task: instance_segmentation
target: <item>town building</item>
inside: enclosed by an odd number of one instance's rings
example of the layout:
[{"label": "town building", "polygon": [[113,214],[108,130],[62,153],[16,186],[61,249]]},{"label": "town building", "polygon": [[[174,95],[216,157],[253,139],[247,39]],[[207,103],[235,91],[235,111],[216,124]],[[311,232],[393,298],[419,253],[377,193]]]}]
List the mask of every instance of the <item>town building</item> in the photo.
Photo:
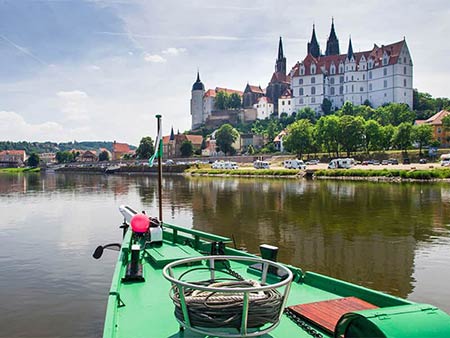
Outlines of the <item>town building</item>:
[{"label": "town building", "polygon": [[284,93],[279,97],[278,102],[279,115],[285,113],[289,116],[292,115],[293,111],[292,96],[290,88],[286,89]]},{"label": "town building", "polygon": [[96,162],[98,161],[98,157],[95,150],[86,150],[81,153],[77,159],[78,161],[83,162]]},{"label": "town building", "polygon": [[274,112],[274,105],[268,97],[264,96],[259,98],[256,104],[254,104],[254,107],[257,111],[257,119],[264,119],[270,117]]},{"label": "town building", "polygon": [[112,153],[111,160],[115,161],[116,160],[120,160],[125,155],[130,155],[134,154],[134,151],[130,150],[130,148],[128,144],[124,143],[119,143],[115,141],[114,140],[112,147]]},{"label": "town building", "polygon": [[181,147],[184,142],[188,141],[192,143],[194,152],[199,152],[202,146],[203,140],[203,136],[199,135],[179,134],[181,133],[174,134],[172,127],[171,134],[167,136],[163,136],[163,158],[170,158],[181,157],[182,153],[181,152]]},{"label": "town building", "polygon": [[442,121],[444,117],[450,114],[450,111],[445,110],[441,110],[441,111],[435,114],[426,120],[416,120],[415,123],[416,125],[425,124],[431,125],[433,129],[433,139],[440,143],[442,147],[450,147],[450,131],[446,130],[443,125],[443,121]]},{"label": "town building", "polygon": [[261,86],[257,86],[251,85],[247,83],[247,85],[244,90],[243,97],[243,108],[252,108],[254,104],[256,104],[259,98],[265,95],[265,93]]},{"label": "town building", "polygon": [[311,40],[307,45],[307,56],[293,67],[291,73],[291,85],[294,111],[307,107],[314,109],[318,114],[322,113],[321,106],[325,98],[330,100],[333,110],[338,109],[347,101],[355,105],[369,104],[373,107],[378,107],[386,103],[405,103],[412,107],[413,97],[413,65],[410,53],[405,39],[391,44],[379,46],[375,44],[371,50],[359,52],[355,52],[350,38],[346,54],[340,54],[339,41],[332,21],[330,34],[327,43],[325,54],[321,54],[320,47],[317,40],[314,24]]},{"label": "town building", "polygon": [[5,151],[0,151],[0,167],[18,167],[23,166],[27,158],[27,156],[25,150],[3,150]]}]

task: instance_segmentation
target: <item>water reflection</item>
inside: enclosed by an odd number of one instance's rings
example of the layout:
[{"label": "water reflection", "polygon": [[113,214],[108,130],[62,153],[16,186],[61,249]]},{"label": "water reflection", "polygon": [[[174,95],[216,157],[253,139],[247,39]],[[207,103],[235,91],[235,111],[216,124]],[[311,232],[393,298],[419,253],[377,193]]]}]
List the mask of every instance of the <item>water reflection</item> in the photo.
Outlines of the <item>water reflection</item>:
[{"label": "water reflection", "polygon": [[[163,209],[165,221],[235,238],[238,245],[256,253],[261,242],[280,246],[280,260],[302,267],[397,295],[435,304],[448,311],[450,307],[445,301],[450,295],[445,281],[450,279],[448,264],[450,239],[450,188],[443,184],[392,184],[352,182],[287,180],[275,179],[187,178],[180,176],[166,176],[163,181]],[[0,243],[0,296],[4,305],[0,305],[0,337],[66,336],[95,337],[101,333],[107,294],[116,257],[113,253],[105,255],[101,263],[91,260],[92,249],[98,244],[120,240],[118,204],[128,204],[157,216],[157,182],[154,176],[120,176],[56,174],[30,174],[26,175],[0,175]],[[24,326],[24,322],[30,323],[32,330]]]}]

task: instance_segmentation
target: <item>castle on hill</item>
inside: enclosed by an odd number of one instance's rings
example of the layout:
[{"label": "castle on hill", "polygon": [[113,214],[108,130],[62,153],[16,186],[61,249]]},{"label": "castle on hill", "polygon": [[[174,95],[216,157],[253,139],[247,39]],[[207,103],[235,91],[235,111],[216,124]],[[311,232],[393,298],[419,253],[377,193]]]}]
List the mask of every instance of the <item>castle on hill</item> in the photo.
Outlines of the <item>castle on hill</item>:
[{"label": "castle on hill", "polygon": [[[215,112],[215,95],[220,91],[237,93],[241,96],[243,108],[248,121],[253,117],[262,119],[272,116],[280,116],[283,112],[289,115],[305,107],[309,107],[315,110],[318,116],[322,114],[322,105],[325,99],[331,103],[331,110],[339,109],[347,100],[355,105],[369,104],[373,107],[378,107],[387,103],[405,103],[412,107],[413,101],[413,65],[410,53],[405,39],[386,45],[379,46],[375,44],[371,50],[354,52],[351,37],[348,43],[347,52],[341,54],[339,41],[332,21],[330,33],[326,45],[325,53],[322,52],[316,36],[314,24],[311,39],[307,44],[307,54],[303,61],[296,63],[287,74],[282,39],[279,39],[277,58],[275,62],[275,70],[266,88],[247,84],[243,92],[236,90],[218,87],[206,91],[198,72],[197,80],[193,85],[191,93],[191,103],[192,129],[196,129],[219,113]],[[222,112],[225,118],[229,115],[232,121],[231,114]]]}]

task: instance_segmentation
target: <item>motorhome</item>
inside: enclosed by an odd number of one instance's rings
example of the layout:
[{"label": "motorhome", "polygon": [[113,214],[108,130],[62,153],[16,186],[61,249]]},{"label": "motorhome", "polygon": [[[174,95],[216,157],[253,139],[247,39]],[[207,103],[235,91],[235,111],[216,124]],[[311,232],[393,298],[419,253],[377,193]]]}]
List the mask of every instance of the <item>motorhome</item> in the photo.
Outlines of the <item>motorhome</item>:
[{"label": "motorhome", "polygon": [[328,166],[328,169],[348,169],[352,167],[356,164],[355,160],[352,158],[337,158],[339,159],[335,159],[331,160]]},{"label": "motorhome", "polygon": [[441,158],[441,166],[448,166],[446,167],[450,166],[450,152],[449,154],[445,154],[441,155],[440,160]]},{"label": "motorhome", "polygon": [[286,160],[283,162],[284,168],[289,169],[300,169],[304,170],[306,169],[306,165],[305,164],[302,160],[296,159],[289,159],[291,160]]},{"label": "motorhome", "polygon": [[253,165],[255,169],[270,169],[270,165],[269,162],[265,161],[257,160],[253,162]]}]

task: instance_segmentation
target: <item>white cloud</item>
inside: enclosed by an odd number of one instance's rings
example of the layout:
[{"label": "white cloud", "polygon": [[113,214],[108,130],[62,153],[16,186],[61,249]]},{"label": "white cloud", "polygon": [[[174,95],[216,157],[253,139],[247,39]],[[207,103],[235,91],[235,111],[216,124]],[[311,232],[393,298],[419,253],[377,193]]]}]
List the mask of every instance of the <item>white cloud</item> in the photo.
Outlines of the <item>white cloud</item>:
[{"label": "white cloud", "polygon": [[23,117],[15,112],[9,111],[0,111],[0,134],[3,140],[7,140],[16,141],[25,140],[29,141],[33,140],[38,141],[42,141],[60,139],[65,134],[62,126],[56,122],[50,121],[42,123],[32,124],[25,121]]},{"label": "white cloud", "polygon": [[151,54],[145,53],[144,58],[145,61],[155,63],[165,63],[166,61],[166,59],[161,56],[157,54]]},{"label": "white cloud", "polygon": [[162,52],[163,54],[172,55],[174,55],[175,56],[183,53],[186,52],[186,48],[179,48],[171,47],[164,50]]},{"label": "white cloud", "polygon": [[61,99],[61,110],[64,114],[64,117],[69,121],[86,121],[90,119],[88,112],[89,97],[86,92],[78,90],[74,90],[72,91],[61,91],[57,92],[57,96]]}]

